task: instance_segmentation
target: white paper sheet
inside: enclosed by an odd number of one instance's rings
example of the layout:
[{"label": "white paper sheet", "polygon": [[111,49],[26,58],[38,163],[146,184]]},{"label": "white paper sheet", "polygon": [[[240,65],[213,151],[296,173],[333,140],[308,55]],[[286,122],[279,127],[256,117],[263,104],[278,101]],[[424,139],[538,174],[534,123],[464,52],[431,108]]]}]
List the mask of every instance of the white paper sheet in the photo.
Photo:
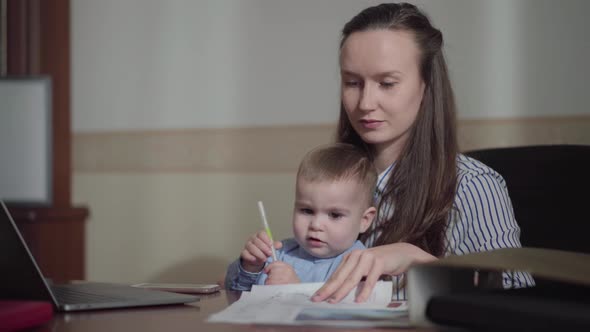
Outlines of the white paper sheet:
[{"label": "white paper sheet", "polygon": [[251,292],[242,292],[240,299],[224,310],[209,317],[208,322],[217,322],[247,324],[300,325],[350,326],[408,326],[407,306],[405,302],[397,303],[391,308],[390,304],[392,291],[392,283],[380,281],[376,285],[369,299],[363,303],[354,303],[355,290],[337,304],[311,302],[310,298],[324,283],[310,283],[283,285],[261,286],[254,286]]}]

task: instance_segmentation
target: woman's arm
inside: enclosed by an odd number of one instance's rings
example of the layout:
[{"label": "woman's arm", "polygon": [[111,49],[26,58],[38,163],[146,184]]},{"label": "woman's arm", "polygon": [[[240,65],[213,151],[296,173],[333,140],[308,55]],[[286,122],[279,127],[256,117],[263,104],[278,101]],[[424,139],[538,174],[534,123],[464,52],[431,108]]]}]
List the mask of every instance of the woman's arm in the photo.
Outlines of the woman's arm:
[{"label": "woman's arm", "polygon": [[[521,247],[520,238],[520,229],[514,216],[512,205],[505,182],[500,175],[494,172],[484,172],[474,176],[465,178],[459,186],[455,202],[456,210],[452,212],[447,235],[447,242],[449,246],[447,254],[459,255],[505,248],[516,248]],[[534,285],[534,280],[528,273],[516,272],[512,274],[503,273],[503,287],[522,287]]]},{"label": "woman's arm", "polygon": [[358,302],[364,302],[370,295],[376,283],[382,275],[398,275],[405,272],[412,264],[432,261],[437,259],[416,246],[406,243],[396,243],[394,244],[384,245],[364,250],[356,250],[347,255],[337,269],[323,286],[312,296],[312,301],[317,302],[326,300],[331,303],[336,303],[340,301],[365,278],[365,282],[355,300]]}]

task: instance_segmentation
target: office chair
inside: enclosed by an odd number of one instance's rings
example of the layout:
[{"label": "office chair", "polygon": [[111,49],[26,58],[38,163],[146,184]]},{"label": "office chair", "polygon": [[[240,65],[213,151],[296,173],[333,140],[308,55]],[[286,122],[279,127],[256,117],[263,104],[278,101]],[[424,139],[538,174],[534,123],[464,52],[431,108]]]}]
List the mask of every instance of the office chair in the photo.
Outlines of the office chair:
[{"label": "office chair", "polygon": [[516,220],[521,228],[521,241],[523,246],[556,249],[590,253],[590,146],[580,145],[544,145],[542,146],[531,146],[485,149],[466,152],[467,156],[481,161],[501,174],[506,181],[513,206]]},{"label": "office chair", "polygon": [[[466,152],[467,156],[481,161],[501,174],[506,181],[513,206],[516,220],[521,228],[521,241],[523,246],[545,248],[590,253],[590,146],[574,145],[552,145],[486,149]],[[496,291],[466,292],[436,294],[429,301],[425,314],[435,322],[476,330],[490,331],[503,330],[518,331],[525,330],[542,331],[565,330],[588,331],[590,327],[588,312],[590,305],[590,286],[537,277],[533,274],[537,287]],[[561,266],[552,266],[557,270]]]}]

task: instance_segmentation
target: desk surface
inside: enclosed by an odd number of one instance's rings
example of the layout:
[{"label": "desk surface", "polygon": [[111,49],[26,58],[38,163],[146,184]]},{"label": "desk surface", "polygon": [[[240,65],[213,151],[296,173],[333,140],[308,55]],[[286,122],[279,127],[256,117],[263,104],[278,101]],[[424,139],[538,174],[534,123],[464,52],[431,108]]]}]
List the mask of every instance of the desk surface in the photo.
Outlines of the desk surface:
[{"label": "desk surface", "polygon": [[[156,307],[105,310],[68,313],[56,313],[54,318],[49,324],[34,330],[40,332],[57,332],[66,331],[70,332],[83,331],[87,332],[100,331],[116,332],[121,331],[162,331],[166,332],[187,331],[193,332],[198,331],[281,331],[300,331],[309,332],[330,330],[344,332],[348,331],[352,332],[367,331],[360,329],[351,329],[290,326],[291,327],[272,326],[223,324],[206,322],[207,316],[222,310],[238,298],[238,293],[221,291],[221,292],[203,297],[200,301],[185,305],[162,306]],[[370,329],[369,331],[396,331],[392,329]],[[411,329],[402,329],[398,331],[418,331]]]}]

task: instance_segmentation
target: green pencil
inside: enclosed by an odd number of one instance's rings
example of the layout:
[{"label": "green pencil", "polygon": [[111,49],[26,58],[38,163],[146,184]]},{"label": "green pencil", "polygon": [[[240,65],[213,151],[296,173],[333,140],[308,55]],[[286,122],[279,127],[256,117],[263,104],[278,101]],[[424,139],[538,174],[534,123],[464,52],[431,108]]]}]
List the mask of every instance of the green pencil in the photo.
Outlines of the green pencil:
[{"label": "green pencil", "polygon": [[264,207],[262,201],[258,201],[258,206],[261,216],[265,230],[271,242],[271,246],[273,261],[277,261],[276,252],[274,246],[274,242],[270,228],[267,221],[265,212]]}]

